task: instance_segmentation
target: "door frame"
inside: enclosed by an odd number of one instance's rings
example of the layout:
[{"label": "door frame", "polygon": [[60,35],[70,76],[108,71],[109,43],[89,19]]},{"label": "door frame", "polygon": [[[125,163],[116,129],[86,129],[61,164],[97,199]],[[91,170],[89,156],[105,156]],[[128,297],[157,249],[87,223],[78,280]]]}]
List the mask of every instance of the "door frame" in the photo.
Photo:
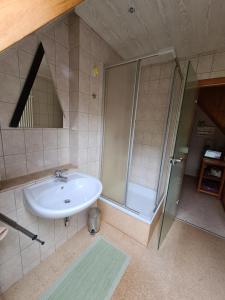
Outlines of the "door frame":
[{"label": "door frame", "polygon": [[[210,78],[198,80],[198,84],[199,90],[202,88],[206,87],[221,86],[225,85],[225,77],[219,77],[215,78]],[[176,217],[177,221],[178,219],[179,221],[194,227],[195,228],[199,230],[203,231],[212,235],[220,238],[225,239],[224,237],[219,235],[212,231],[210,231],[204,228],[197,225],[190,223],[192,222],[186,221],[185,221]],[[182,186],[181,190],[182,192],[183,184],[183,179],[182,181]],[[204,110],[203,111],[204,113]]]},{"label": "door frame", "polygon": [[200,88],[207,87],[216,86],[225,85],[225,77],[219,77],[217,78],[213,78],[198,80],[199,89]]}]

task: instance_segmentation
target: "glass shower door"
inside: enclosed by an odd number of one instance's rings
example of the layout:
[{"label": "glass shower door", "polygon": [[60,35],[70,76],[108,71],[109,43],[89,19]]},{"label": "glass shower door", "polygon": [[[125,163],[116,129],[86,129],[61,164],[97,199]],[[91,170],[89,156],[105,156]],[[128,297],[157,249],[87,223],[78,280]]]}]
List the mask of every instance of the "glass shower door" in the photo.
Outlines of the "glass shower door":
[{"label": "glass shower door", "polygon": [[196,75],[190,63],[189,63],[188,67],[186,80],[184,92],[180,115],[173,156],[170,161],[171,169],[168,188],[167,192],[166,201],[163,214],[160,234],[159,239],[159,246],[161,245],[173,223],[176,216],[178,200],[180,195],[184,172],[185,164],[188,152],[189,140],[192,128],[192,124],[194,116],[197,96],[197,80]]},{"label": "glass shower door", "polygon": [[102,174],[101,178],[103,185],[103,196],[120,204],[125,205],[125,197],[127,180],[129,157],[130,139],[133,113],[135,88],[137,69],[137,61],[125,64],[107,69],[105,75],[105,97],[104,126],[103,143]]}]

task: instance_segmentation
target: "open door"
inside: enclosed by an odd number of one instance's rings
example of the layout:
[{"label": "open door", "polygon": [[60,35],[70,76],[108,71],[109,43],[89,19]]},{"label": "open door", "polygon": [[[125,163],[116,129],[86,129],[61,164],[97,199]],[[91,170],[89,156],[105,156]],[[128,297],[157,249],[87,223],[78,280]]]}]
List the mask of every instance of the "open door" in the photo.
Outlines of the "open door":
[{"label": "open door", "polygon": [[186,160],[188,152],[189,141],[191,133],[193,120],[195,112],[195,108],[197,101],[197,90],[198,86],[197,82],[197,78],[191,64],[189,62],[188,66],[185,85],[182,102],[177,132],[174,150],[173,155],[170,159],[171,168],[169,182],[167,192],[166,200],[163,214],[158,246],[160,246],[170,229],[173,223],[176,216],[177,211],[177,207],[179,200],[183,178]]}]

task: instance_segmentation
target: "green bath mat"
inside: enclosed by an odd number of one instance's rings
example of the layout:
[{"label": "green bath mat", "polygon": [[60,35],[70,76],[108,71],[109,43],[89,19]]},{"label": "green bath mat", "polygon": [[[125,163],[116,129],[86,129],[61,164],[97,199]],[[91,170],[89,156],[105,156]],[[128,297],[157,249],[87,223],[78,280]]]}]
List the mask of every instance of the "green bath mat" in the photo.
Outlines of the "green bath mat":
[{"label": "green bath mat", "polygon": [[129,257],[123,252],[102,238],[98,238],[73,264],[53,285],[40,299],[41,300],[103,300],[110,299],[114,290],[118,284],[128,265],[129,261]]}]

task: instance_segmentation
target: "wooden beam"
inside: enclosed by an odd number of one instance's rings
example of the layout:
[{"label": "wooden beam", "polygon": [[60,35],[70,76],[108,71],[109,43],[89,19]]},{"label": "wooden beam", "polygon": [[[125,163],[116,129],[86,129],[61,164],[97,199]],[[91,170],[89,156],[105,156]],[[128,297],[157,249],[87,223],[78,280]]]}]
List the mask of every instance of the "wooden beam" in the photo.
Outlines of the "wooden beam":
[{"label": "wooden beam", "polygon": [[215,78],[200,80],[199,79],[198,84],[200,88],[203,87],[214,86],[225,85],[225,77],[221,77],[219,78]]},{"label": "wooden beam", "polygon": [[83,1],[84,0],[20,0],[22,1],[14,0],[0,0],[0,52],[26,36],[60,15],[71,9]]}]

